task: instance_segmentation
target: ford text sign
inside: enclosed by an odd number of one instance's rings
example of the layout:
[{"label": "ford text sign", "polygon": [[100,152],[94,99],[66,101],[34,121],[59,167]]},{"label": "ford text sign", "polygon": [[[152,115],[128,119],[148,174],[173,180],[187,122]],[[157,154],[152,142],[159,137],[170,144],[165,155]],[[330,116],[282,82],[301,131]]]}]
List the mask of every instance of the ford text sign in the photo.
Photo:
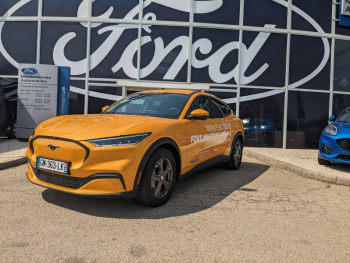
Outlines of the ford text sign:
[{"label": "ford text sign", "polygon": [[37,69],[33,68],[23,68],[21,71],[25,74],[34,74],[38,72]]}]

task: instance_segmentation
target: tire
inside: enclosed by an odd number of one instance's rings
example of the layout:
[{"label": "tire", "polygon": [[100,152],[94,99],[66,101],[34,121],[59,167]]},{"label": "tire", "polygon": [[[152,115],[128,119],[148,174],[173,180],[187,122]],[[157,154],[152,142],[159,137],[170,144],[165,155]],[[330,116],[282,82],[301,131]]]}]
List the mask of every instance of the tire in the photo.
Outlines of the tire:
[{"label": "tire", "polygon": [[318,163],[321,165],[330,165],[331,163],[332,162],[323,159],[318,156]]},{"label": "tire", "polygon": [[225,168],[232,170],[238,170],[241,164],[242,159],[243,147],[242,139],[239,136],[234,142],[232,146],[232,149],[230,159],[228,162],[224,163]]},{"label": "tire", "polygon": [[159,148],[153,153],[146,164],[141,180],[140,185],[140,189],[136,198],[136,201],[142,204],[153,207],[157,207],[162,205],[166,203],[170,197],[173,191],[175,185],[177,170],[175,159],[172,153],[168,150],[164,148]]},{"label": "tire", "polygon": [[9,140],[10,139],[16,139],[16,120],[14,120],[6,133],[5,133]]}]

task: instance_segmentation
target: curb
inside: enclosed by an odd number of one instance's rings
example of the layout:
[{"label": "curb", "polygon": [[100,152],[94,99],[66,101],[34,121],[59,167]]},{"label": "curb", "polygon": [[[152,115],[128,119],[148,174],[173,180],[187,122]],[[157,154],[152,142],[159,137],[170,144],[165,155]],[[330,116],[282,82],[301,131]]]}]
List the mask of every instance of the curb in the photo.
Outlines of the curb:
[{"label": "curb", "polygon": [[298,166],[281,161],[268,157],[258,154],[251,152],[245,148],[244,153],[247,157],[249,157],[265,163],[272,166],[304,177],[317,180],[320,181],[339,185],[350,186],[350,178],[346,178],[342,177],[329,175],[322,173],[313,171],[299,167]]},{"label": "curb", "polygon": [[2,170],[18,166],[26,163],[26,157],[22,157],[14,159],[13,159],[9,161],[4,162],[0,162],[0,170]]}]

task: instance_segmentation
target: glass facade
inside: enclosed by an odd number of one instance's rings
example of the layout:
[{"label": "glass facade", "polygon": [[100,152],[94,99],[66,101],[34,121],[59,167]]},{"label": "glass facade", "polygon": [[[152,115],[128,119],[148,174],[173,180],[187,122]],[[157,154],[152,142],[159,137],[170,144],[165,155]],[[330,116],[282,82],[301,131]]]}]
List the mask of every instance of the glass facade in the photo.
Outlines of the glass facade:
[{"label": "glass facade", "polygon": [[71,68],[70,114],[99,113],[102,107],[136,90],[122,88],[116,84],[120,79],[151,83],[201,84],[209,88],[204,91],[223,99],[244,122],[246,133],[246,145],[262,147],[316,148],[320,133],[327,124],[329,115],[338,115],[344,107],[350,106],[350,28],[338,25],[339,7],[337,1],[325,0],[213,0],[209,1],[191,0],[28,0],[0,0],[0,77],[16,78],[18,63],[54,64]]}]

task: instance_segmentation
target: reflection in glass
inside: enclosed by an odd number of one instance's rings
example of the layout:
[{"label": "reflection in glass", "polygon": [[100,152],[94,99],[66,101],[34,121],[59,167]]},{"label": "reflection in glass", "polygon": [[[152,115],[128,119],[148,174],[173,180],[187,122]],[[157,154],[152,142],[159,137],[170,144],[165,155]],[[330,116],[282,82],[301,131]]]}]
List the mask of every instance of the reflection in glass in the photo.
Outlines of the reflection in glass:
[{"label": "reflection in glass", "polygon": [[217,87],[211,87],[209,91],[205,91],[205,92],[213,95],[224,101],[231,109],[235,114],[236,110],[236,101],[237,95],[236,91],[233,92],[228,90],[227,92],[215,92],[215,89],[219,88],[220,89],[228,89],[224,87],[223,88]]},{"label": "reflection in glass", "polygon": [[[31,0],[30,2],[26,1],[27,2],[22,1],[25,4],[11,15],[12,17],[17,16],[37,16],[38,10],[38,0]],[[0,0],[0,16],[4,16],[13,6],[19,2],[20,2],[20,0]]]},{"label": "reflection in glass", "polygon": [[329,113],[329,94],[305,92],[298,92],[290,91],[288,97],[288,121],[287,144],[287,148],[302,149],[302,148],[313,149],[317,149],[321,133],[328,123]]},{"label": "reflection in glass", "polygon": [[[290,65],[289,88],[311,89],[322,90],[330,90],[330,56],[326,57],[326,63],[324,64],[324,59],[330,49],[330,40],[323,38],[297,35],[291,35]],[[312,74],[321,66],[321,71],[315,76]]]},{"label": "reflection in glass", "polygon": [[[77,22],[42,22],[40,58],[40,64],[49,64],[53,65],[57,64],[62,65],[61,60],[65,58],[73,64],[75,64],[74,62],[84,61],[86,58],[86,50],[87,32],[86,28]],[[85,69],[81,67],[76,67],[71,66],[71,76],[84,76],[85,73],[79,75],[75,73],[77,69],[81,72],[85,72]],[[71,34],[74,33],[75,37],[70,40],[67,44],[63,43],[60,40],[69,33]],[[56,51],[55,56],[56,59],[54,61],[54,50]]]},{"label": "reflection in glass", "polygon": [[[87,11],[88,9],[87,7],[83,9],[87,12],[83,12],[79,14],[78,15],[78,10],[80,5],[82,2],[82,0],[68,0],[70,1],[64,0],[43,0],[43,11],[42,9],[43,16],[49,16],[70,17],[87,17],[88,15]],[[87,5],[89,1],[85,1]]]},{"label": "reflection in glass", "polygon": [[89,94],[88,113],[91,114],[97,114],[101,113],[103,107],[111,105],[116,101],[121,99],[122,92],[122,88],[120,87],[107,87],[93,86],[89,86]]},{"label": "reflection in glass", "polygon": [[[274,147],[278,148],[282,147],[283,133],[284,96],[284,92],[278,91],[277,95],[269,96],[263,94],[271,91],[269,90],[245,89],[241,89],[241,97],[246,97],[247,99],[240,102],[240,117],[243,121],[245,136],[245,146],[266,147]],[[254,99],[254,95],[262,97]]]},{"label": "reflection in glass", "polygon": [[334,83],[333,90],[336,91],[341,91],[350,92],[350,82],[349,84],[350,78],[350,43],[349,41],[339,40],[335,40],[335,44],[334,67]]},{"label": "reflection in glass", "polygon": [[333,94],[333,116],[334,114],[337,118],[339,115],[345,108],[350,107],[350,95],[337,94]]},{"label": "reflection in glass", "polygon": [[[244,25],[251,26],[255,26],[262,27],[267,24],[272,25],[277,28],[286,28],[287,24],[287,10],[286,6],[281,4],[276,1],[267,0],[263,0],[255,1],[249,0],[244,2]],[[286,4],[287,6],[287,1]]]},{"label": "reflection in glass", "polygon": [[182,10],[190,10],[190,1],[178,1],[177,8],[178,9],[176,9],[157,3],[145,1],[144,4],[143,17],[144,15],[143,19],[146,20],[150,17],[154,16],[155,20],[172,21],[190,22],[189,21],[189,12],[181,11]]},{"label": "reflection in glass", "polygon": [[[293,0],[292,4],[303,11],[308,15],[311,16],[313,20],[315,20],[318,25],[322,28],[325,33],[331,33],[332,17],[332,1],[326,0],[317,0],[317,4],[313,1],[297,0]],[[303,18],[302,16],[295,12],[292,12],[292,29],[298,30],[309,31],[317,32],[317,30],[310,22],[305,19],[305,14]]]},{"label": "reflection in glass", "polygon": [[138,7],[139,3],[139,0],[100,0],[96,1],[93,1],[92,8],[92,16],[95,17],[103,18],[126,19],[138,19],[139,11]]},{"label": "reflection in glass", "polygon": [[154,26],[150,27],[151,31],[144,25],[142,33],[143,38],[141,42],[142,45],[141,50],[141,59],[140,78],[144,80],[167,81],[183,82],[187,81],[188,46],[189,28],[185,27]]},{"label": "reflection in glass", "polygon": [[195,1],[194,10],[194,22],[207,23],[223,24],[234,25],[238,25],[239,22],[240,0],[226,0],[222,2],[222,4],[218,9],[211,11],[215,8],[209,8],[207,12],[203,12],[203,6],[209,4],[210,5],[209,1]]},{"label": "reflection in glass", "polygon": [[69,96],[69,114],[84,114],[85,94],[85,81],[77,81],[71,80],[71,88]]}]

